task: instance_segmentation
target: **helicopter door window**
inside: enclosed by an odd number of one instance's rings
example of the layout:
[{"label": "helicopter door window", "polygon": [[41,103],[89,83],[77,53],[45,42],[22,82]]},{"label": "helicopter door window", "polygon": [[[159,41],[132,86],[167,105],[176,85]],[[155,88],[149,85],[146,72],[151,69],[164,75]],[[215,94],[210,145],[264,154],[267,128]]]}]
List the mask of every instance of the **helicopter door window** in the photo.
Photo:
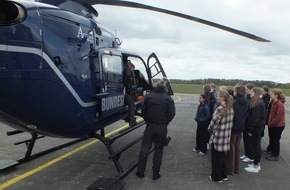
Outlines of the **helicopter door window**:
[{"label": "helicopter door window", "polygon": [[107,86],[114,87],[119,87],[121,84],[122,86],[122,71],[123,69],[122,64],[122,60],[120,56],[116,56],[112,55],[103,54],[102,58],[103,68],[104,78],[107,83]]},{"label": "helicopter door window", "polygon": [[95,83],[96,91],[97,94],[103,92],[101,91],[102,85],[101,80],[102,82],[101,75],[101,70],[100,65],[98,61],[98,58],[96,57],[94,57],[92,61],[93,61],[93,64],[90,66],[92,66],[91,68],[93,72],[93,78],[95,79]]}]

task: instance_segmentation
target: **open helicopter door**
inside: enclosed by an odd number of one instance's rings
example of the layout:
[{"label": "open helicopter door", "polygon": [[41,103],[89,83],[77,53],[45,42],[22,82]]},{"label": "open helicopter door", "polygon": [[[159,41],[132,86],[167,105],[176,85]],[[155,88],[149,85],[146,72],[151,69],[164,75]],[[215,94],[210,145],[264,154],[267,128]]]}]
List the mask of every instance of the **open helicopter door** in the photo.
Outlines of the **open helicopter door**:
[{"label": "open helicopter door", "polygon": [[97,56],[94,60],[94,69],[96,81],[96,98],[99,102],[101,106],[100,112],[102,117],[108,117],[117,114],[117,115],[124,110],[124,95],[122,79],[123,67],[122,57],[120,52],[107,49],[100,49]]},{"label": "open helicopter door", "polygon": [[[159,80],[163,78],[164,77],[168,78],[167,77],[160,62],[155,53],[153,53],[148,57],[147,62],[147,66],[149,70],[149,77],[151,83],[154,83],[151,85],[155,86],[155,85],[158,81]],[[166,84],[167,88],[166,90],[169,95],[173,95],[173,91],[170,83],[169,80]]]}]

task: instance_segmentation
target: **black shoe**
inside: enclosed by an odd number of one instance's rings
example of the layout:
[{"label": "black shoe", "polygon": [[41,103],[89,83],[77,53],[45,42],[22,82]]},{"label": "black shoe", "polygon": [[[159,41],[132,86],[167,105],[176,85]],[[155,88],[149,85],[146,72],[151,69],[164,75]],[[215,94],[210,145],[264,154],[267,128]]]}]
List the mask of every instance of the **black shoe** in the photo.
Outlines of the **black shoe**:
[{"label": "black shoe", "polygon": [[130,127],[133,127],[137,125],[137,122],[135,121],[130,121],[129,124]]},{"label": "black shoe", "polygon": [[266,157],[267,160],[272,161],[279,161],[279,157],[277,156],[271,156],[273,155]]},{"label": "black shoe", "polygon": [[131,127],[133,127],[137,125],[138,124],[135,117],[131,119],[130,118],[129,125]]},{"label": "black shoe", "polygon": [[128,115],[124,118],[123,119],[124,121],[129,123],[130,119]]},{"label": "black shoe", "polygon": [[265,150],[263,150],[263,153],[267,155],[271,154],[271,151]]},{"label": "black shoe", "polygon": [[161,176],[159,172],[154,172],[153,175],[153,180],[156,180],[160,178]]},{"label": "black shoe", "polygon": [[165,146],[168,146],[169,142],[170,142],[171,138],[170,136],[167,136],[165,144]]},{"label": "black shoe", "polygon": [[140,178],[144,178],[144,172],[136,172],[136,176],[138,176]]},{"label": "black shoe", "polygon": [[209,176],[209,179],[216,182],[221,183],[224,181],[222,180],[218,181],[211,178],[213,177]]}]

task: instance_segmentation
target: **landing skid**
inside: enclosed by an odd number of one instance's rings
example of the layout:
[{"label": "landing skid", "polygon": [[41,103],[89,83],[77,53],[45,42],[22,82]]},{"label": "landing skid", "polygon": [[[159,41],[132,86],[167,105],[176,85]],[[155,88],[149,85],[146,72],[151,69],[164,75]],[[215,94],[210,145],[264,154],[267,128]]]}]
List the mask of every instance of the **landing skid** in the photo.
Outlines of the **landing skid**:
[{"label": "landing skid", "polygon": [[135,163],[130,167],[125,170],[119,161],[120,158],[122,153],[134,145],[138,142],[142,140],[143,136],[143,135],[137,138],[118,150],[115,151],[112,146],[112,145],[116,140],[125,135],[146,124],[143,120],[142,122],[138,123],[136,126],[127,128],[122,131],[107,138],[104,134],[104,131],[101,131],[101,134],[94,134],[94,137],[100,140],[106,146],[109,153],[109,159],[112,159],[119,175],[115,178],[100,178],[87,188],[87,190],[117,190],[122,188],[125,184],[126,183],[121,180],[125,177],[137,166],[137,163]]},{"label": "landing skid", "polygon": [[[43,138],[46,136],[40,136],[36,133],[31,133],[31,139],[26,140],[15,143],[13,144],[16,145],[17,145],[25,143],[27,148],[26,152],[24,157],[18,160],[4,160],[0,161],[0,171],[13,167],[19,164],[24,163],[28,161],[32,160],[39,157],[50,153],[63,148],[87,139],[88,138],[83,138],[77,139],[49,149],[39,152],[35,154],[32,154],[32,151],[34,147],[35,143],[37,139]],[[15,135],[21,133],[23,133],[24,132],[20,130],[17,130],[8,132],[7,133],[8,136]]]}]

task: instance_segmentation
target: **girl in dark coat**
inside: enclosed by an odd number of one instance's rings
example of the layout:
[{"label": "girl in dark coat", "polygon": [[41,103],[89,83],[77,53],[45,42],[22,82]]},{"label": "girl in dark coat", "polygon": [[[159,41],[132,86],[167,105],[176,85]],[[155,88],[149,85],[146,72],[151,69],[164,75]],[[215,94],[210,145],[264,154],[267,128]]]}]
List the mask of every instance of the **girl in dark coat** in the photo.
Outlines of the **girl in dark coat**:
[{"label": "girl in dark coat", "polygon": [[226,165],[227,173],[228,175],[232,175],[235,173],[239,173],[240,151],[240,145],[242,134],[245,128],[245,125],[246,119],[249,109],[250,104],[248,100],[246,99],[245,94],[245,86],[240,84],[237,84],[234,88],[234,101],[233,105],[234,113],[234,121],[231,135],[230,144],[230,151],[227,153],[226,158],[227,160]]},{"label": "girl in dark coat", "polygon": [[199,98],[199,102],[200,102],[195,118],[196,123],[197,121],[196,138],[196,147],[192,150],[195,151],[199,151],[200,156],[201,155],[204,155],[207,151],[207,138],[208,130],[207,130],[210,120],[211,116],[210,113],[210,109],[208,104],[206,101],[206,96],[203,94],[201,94]]},{"label": "girl in dark coat", "polygon": [[261,135],[265,125],[266,115],[266,111],[264,103],[260,98],[261,92],[260,88],[256,87],[253,87],[251,91],[250,97],[251,97],[250,107],[250,111],[247,120],[247,124],[248,128],[246,130],[251,139],[251,144],[253,149],[254,159],[254,163],[244,169],[248,172],[258,173],[261,169],[260,163],[261,157]]}]

